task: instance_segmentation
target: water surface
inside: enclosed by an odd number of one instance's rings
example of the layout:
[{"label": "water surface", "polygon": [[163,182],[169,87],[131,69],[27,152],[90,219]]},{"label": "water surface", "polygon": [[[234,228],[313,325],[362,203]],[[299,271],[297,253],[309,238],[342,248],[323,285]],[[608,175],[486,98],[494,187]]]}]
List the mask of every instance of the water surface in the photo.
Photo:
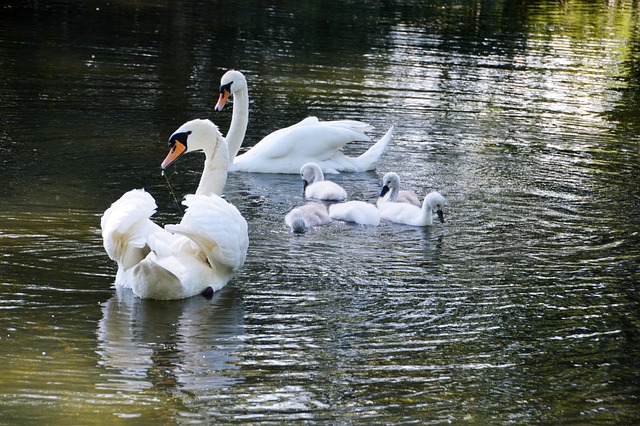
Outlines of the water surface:
[{"label": "water surface", "polygon": [[[363,4],[359,2],[263,3],[124,1],[12,4],[2,7],[0,36],[1,110],[0,263],[0,350],[2,423],[240,423],[308,421],[336,423],[542,423],[627,424],[639,422],[640,139],[638,121],[638,5],[634,2],[394,2]],[[447,198],[446,223],[423,229],[385,223],[375,229],[336,222],[301,236],[291,234],[282,221],[287,211],[302,202],[299,176],[231,173],[225,195],[248,219],[251,243],[245,266],[213,300],[145,301],[112,287],[116,268],[103,251],[99,225],[101,213],[126,190],[144,187],[157,199],[159,224],[181,218],[158,166],[166,154],[166,138],[182,123],[197,116],[213,119],[225,133],[232,113],[213,113],[219,77],[229,68],[241,69],[250,81],[251,117],[245,145],[250,146],[268,133],[312,114],[324,119],[357,119],[374,125],[374,140],[395,124],[394,140],[375,172],[330,176],[356,199],[375,201],[384,172],[395,171],[421,195],[436,189]],[[179,197],[195,189],[203,159],[194,153],[171,168],[171,186]],[[348,152],[359,155],[369,144],[358,142]]]}]

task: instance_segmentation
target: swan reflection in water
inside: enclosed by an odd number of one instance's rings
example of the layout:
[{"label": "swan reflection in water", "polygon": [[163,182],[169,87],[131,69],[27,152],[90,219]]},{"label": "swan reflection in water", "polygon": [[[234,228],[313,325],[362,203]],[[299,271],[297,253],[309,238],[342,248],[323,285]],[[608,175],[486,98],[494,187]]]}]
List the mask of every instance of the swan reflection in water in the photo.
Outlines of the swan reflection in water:
[{"label": "swan reflection in water", "polygon": [[240,358],[238,354],[242,348],[243,342],[241,337],[244,331],[242,305],[236,286],[228,285],[208,300],[202,296],[176,301],[162,301],[144,300],[136,297],[130,289],[117,288],[114,296],[102,305],[102,318],[97,329],[99,365],[108,370],[103,376],[105,380],[99,387],[104,390],[127,392],[138,392],[152,388],[177,388],[181,390],[199,393],[207,389],[220,389],[240,381],[236,363]]}]

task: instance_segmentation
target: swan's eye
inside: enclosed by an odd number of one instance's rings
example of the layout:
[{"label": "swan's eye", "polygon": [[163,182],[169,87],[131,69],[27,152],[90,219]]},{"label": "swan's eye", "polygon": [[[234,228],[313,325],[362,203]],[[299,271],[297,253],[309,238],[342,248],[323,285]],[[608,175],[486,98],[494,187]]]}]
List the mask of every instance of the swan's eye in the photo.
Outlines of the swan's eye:
[{"label": "swan's eye", "polygon": [[192,131],[185,131],[187,132],[173,134],[169,139],[168,144],[169,148],[173,149],[177,143],[184,145],[184,147],[187,147],[187,142],[188,136],[192,134]]},{"label": "swan's eye", "polygon": [[229,83],[224,85],[221,85],[219,91],[221,93],[226,92],[224,91],[230,92],[230,88],[233,83],[233,81]]}]

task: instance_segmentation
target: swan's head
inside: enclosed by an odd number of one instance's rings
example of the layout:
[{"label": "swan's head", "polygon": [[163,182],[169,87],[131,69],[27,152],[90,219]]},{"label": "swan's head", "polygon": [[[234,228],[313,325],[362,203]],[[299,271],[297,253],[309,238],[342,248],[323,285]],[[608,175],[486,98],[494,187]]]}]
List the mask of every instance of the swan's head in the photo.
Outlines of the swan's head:
[{"label": "swan's head", "polygon": [[441,223],[445,222],[444,218],[444,214],[442,209],[444,208],[446,202],[444,197],[440,193],[436,192],[431,192],[425,197],[425,201],[428,205],[431,210],[436,213]]},{"label": "swan's head", "polygon": [[380,194],[380,197],[384,197],[391,189],[399,187],[400,181],[399,176],[394,172],[389,172],[385,174],[382,181],[383,187]]},{"label": "swan's head", "polygon": [[247,90],[247,83],[245,77],[241,72],[234,70],[230,70],[222,76],[220,85],[218,102],[215,107],[215,111],[221,111],[224,107],[230,95],[241,90]]},{"label": "swan's head", "polygon": [[179,127],[170,137],[168,143],[170,151],[160,166],[163,170],[177,159],[181,155],[186,152],[202,150],[209,156],[212,153],[217,153],[218,147],[224,140],[216,125],[209,120],[205,119],[197,119],[188,122]]},{"label": "swan's head", "polygon": [[302,166],[300,170],[300,174],[304,182],[303,193],[306,188],[310,183],[314,182],[318,182],[324,180],[324,177],[321,168],[317,164],[309,162],[311,163],[306,163]]}]

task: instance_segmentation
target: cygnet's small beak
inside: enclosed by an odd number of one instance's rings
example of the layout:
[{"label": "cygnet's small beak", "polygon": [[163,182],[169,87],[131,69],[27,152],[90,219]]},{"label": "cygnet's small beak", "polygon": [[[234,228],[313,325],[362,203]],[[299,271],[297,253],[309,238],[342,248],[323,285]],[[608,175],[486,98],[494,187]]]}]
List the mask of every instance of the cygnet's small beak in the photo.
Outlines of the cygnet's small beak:
[{"label": "cygnet's small beak", "polygon": [[443,223],[445,222],[444,215],[443,211],[440,209],[439,208],[436,212],[437,215],[441,223]]},{"label": "cygnet's small beak", "polygon": [[382,189],[379,196],[382,197],[384,197],[389,190],[389,188],[386,184]]},{"label": "cygnet's small beak", "polygon": [[303,196],[305,195],[306,189],[309,184],[309,182],[308,181],[303,179]]}]

